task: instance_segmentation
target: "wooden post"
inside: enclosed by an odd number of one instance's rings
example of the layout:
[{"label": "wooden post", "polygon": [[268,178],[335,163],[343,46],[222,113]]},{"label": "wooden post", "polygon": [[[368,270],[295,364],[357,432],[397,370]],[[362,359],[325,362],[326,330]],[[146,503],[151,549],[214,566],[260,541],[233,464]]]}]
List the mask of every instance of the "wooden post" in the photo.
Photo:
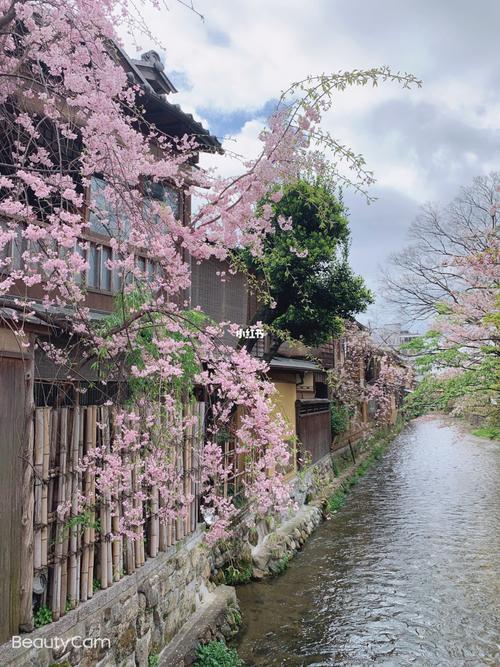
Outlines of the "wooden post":
[{"label": "wooden post", "polygon": [[22,488],[21,543],[22,555],[20,564],[21,568],[20,575],[20,630],[26,633],[34,629],[32,608],[34,551],[34,486],[33,482],[34,446],[34,338],[30,336],[30,355],[24,360],[25,380],[25,412],[22,457]]}]

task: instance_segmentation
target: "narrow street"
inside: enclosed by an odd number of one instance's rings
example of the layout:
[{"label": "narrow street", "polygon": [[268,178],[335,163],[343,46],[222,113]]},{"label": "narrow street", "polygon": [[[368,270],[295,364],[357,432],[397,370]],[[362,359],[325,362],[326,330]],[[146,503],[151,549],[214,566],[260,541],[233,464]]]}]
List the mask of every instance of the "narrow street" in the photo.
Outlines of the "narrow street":
[{"label": "narrow street", "polygon": [[389,447],[380,463],[372,468],[353,491],[346,505],[329,521],[324,523],[281,577],[238,588],[244,623],[237,651],[250,666],[350,666],[379,665],[395,667],[414,665],[418,667],[500,665],[498,612],[500,543],[497,529],[500,519],[500,496],[497,484],[500,453],[499,444],[473,437],[446,419],[428,416],[411,422]]}]

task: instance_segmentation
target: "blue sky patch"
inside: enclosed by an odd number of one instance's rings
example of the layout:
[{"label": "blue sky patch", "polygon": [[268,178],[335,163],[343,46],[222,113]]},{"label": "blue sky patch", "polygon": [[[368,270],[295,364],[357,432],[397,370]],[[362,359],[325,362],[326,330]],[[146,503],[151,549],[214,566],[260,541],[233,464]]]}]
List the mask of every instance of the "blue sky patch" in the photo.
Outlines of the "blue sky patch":
[{"label": "blue sky patch", "polygon": [[237,135],[245,123],[251,120],[261,118],[266,119],[274,110],[277,103],[277,99],[271,99],[259,108],[247,110],[239,110],[229,113],[223,111],[223,110],[206,107],[197,108],[198,113],[207,120],[211,132],[220,138]]}]

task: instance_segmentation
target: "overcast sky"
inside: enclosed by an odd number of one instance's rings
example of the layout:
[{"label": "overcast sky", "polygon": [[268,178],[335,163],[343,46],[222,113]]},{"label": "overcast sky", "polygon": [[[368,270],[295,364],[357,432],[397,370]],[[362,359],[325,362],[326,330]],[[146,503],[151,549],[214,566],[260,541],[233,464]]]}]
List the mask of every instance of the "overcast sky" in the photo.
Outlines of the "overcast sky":
[{"label": "overcast sky", "polygon": [[[422,204],[429,200],[446,203],[476,175],[498,168],[500,145],[500,1],[491,0],[193,0],[197,9],[204,15],[204,22],[173,0],[168,0],[168,10],[148,11],[145,17],[163,46],[166,71],[180,91],[172,100],[197,116],[232,149],[251,156],[257,152],[256,134],[281,90],[307,74],[389,65],[392,69],[411,72],[424,81],[421,90],[405,91],[392,84],[341,93],[324,123],[341,141],[363,155],[378,181],[371,191],[379,199],[368,207],[362,198],[347,195],[352,231],[351,263],[373,289],[377,286],[378,268],[389,254],[404,246],[406,230]],[[158,48],[142,39],[142,49]]]}]

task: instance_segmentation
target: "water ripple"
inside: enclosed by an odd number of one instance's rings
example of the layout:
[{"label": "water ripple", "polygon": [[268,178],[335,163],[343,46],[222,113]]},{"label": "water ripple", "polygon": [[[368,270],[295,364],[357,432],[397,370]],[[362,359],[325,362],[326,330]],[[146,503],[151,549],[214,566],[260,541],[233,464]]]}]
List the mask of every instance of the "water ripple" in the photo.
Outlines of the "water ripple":
[{"label": "water ripple", "polygon": [[500,665],[498,610],[500,573],[499,553],[500,497],[497,483],[500,461],[500,450],[496,444],[482,441],[439,418],[422,418],[409,425],[390,447],[377,467],[370,470],[353,492],[346,506],[316,532],[285,574],[276,579],[242,587],[238,592],[245,622],[238,650],[247,663],[256,667],[353,667],[377,665],[384,667],[472,667]]}]

